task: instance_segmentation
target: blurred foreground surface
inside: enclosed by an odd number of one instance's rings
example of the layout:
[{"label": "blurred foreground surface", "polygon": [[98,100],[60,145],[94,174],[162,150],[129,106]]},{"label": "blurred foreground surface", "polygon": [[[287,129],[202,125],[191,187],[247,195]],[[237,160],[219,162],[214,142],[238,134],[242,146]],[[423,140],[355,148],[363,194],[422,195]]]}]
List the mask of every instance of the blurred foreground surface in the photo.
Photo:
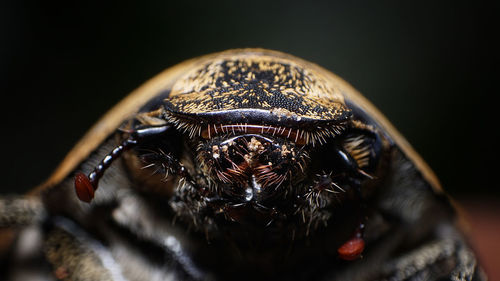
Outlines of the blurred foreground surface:
[{"label": "blurred foreground surface", "polygon": [[479,257],[478,258],[488,276],[490,281],[500,281],[500,201],[499,199],[493,200],[494,199],[476,198],[472,199],[468,198],[460,198],[458,201],[462,206],[466,213],[466,217],[470,228],[468,234],[471,239],[471,243],[475,249]]}]

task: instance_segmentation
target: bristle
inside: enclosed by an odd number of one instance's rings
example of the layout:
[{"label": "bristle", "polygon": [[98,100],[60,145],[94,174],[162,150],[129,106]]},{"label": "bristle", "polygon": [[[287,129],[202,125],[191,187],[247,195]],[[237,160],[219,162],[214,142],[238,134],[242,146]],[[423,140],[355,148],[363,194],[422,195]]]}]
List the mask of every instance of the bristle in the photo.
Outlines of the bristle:
[{"label": "bristle", "polygon": [[358,137],[354,137],[346,139],[343,145],[344,147],[350,154],[354,159],[360,168],[367,166],[368,165],[369,165],[370,156],[371,152],[371,147],[367,144],[365,144],[363,136],[356,136]]},{"label": "bristle", "polygon": [[[345,130],[346,126],[345,124],[334,124],[336,125],[318,126],[313,130],[309,130],[289,127],[268,125],[259,125],[261,134],[270,134],[273,136],[281,136],[297,142],[302,139],[301,144],[310,145],[315,146],[318,142],[320,146],[325,144],[329,138],[333,138],[341,134]],[[256,125],[246,123],[226,124],[207,124],[205,129],[202,128],[201,124],[194,124],[181,119],[168,112],[165,117],[169,123],[173,124],[177,129],[183,133],[187,133],[190,138],[201,136],[206,131],[205,137],[212,138],[212,137],[221,133],[226,134],[232,133],[233,135],[239,132],[248,133],[250,126],[254,126]]]}]

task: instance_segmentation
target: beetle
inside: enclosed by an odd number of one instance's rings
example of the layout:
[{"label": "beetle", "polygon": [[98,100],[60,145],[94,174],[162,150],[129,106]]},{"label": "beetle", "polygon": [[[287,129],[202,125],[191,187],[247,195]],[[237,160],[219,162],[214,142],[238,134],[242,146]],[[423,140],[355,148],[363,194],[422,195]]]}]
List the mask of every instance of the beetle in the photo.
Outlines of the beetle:
[{"label": "beetle", "polygon": [[456,212],[433,172],[402,136],[373,105],[345,81],[317,65],[284,53],[261,49],[236,49],[195,58],[170,68],[144,84],[108,112],[74,147],[48,180],[25,196],[3,197],[0,201],[0,219],[4,273],[9,280],[25,280],[29,277],[38,280],[230,280],[237,279],[346,280],[486,280],[460,229]]}]

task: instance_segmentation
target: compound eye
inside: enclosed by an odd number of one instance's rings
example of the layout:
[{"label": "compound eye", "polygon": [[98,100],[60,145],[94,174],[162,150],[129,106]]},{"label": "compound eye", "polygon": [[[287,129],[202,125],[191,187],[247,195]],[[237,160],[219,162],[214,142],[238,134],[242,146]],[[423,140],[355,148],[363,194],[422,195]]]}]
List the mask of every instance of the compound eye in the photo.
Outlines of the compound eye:
[{"label": "compound eye", "polygon": [[336,157],[343,168],[348,171],[357,171],[359,168],[355,160],[351,155],[344,151],[340,149],[338,149],[336,150],[337,154]]},{"label": "compound eye", "polygon": [[350,133],[338,139],[334,143],[325,145],[314,152],[314,159],[319,159],[315,165],[317,170],[322,171],[331,171],[335,174],[342,174],[348,178],[355,179],[373,179],[377,171],[381,150],[381,144],[379,138],[373,133]]}]

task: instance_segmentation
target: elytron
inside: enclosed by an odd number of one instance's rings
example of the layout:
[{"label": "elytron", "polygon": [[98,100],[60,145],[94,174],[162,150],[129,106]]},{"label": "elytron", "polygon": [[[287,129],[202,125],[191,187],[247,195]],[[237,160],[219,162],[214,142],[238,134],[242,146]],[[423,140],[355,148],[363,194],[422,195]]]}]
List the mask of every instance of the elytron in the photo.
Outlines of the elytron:
[{"label": "elytron", "polygon": [[241,49],[227,51],[189,60],[166,70],[133,92],[103,117],[74,148],[47,181],[26,195],[0,198],[1,280],[273,280],[486,280],[459,228],[456,212],[432,171],[378,110],[346,82],[317,65],[283,53],[260,49]]}]

